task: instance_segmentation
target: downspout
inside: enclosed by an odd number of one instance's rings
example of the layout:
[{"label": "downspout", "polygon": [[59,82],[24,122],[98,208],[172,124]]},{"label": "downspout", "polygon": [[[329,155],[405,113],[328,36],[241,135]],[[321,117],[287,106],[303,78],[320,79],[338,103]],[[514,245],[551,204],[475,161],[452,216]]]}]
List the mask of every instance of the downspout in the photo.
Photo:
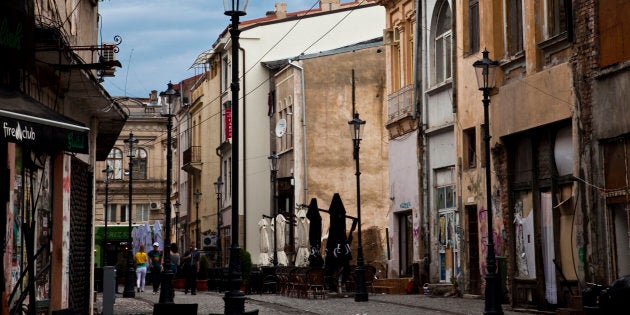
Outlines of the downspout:
[{"label": "downspout", "polygon": [[303,148],[303,191],[304,189],[302,204],[307,204],[308,194],[308,180],[307,155],[307,145],[306,136],[307,132],[306,115],[305,90],[304,68],[294,63],[290,60],[288,64],[300,70],[301,74],[301,78],[302,116],[303,142],[302,140]]},{"label": "downspout", "polygon": [[[246,222],[247,214],[246,210],[247,208],[247,187],[245,179],[246,169],[247,164],[246,151],[247,146],[246,143],[246,125],[247,127],[246,118],[246,97],[247,93],[245,76],[247,71],[243,71],[242,80],[242,88],[241,90],[243,94],[242,99],[243,106],[242,107],[242,113],[243,121],[242,126],[243,138],[242,147],[243,165],[242,169],[243,179],[242,184],[243,182],[243,224],[244,228],[239,229],[244,233],[242,238],[243,244],[242,248],[247,248],[247,220]],[[245,61],[245,50],[239,45],[238,49],[241,51],[242,57],[242,63],[241,63],[243,70],[246,68]],[[237,104],[233,106],[240,106]]]}]

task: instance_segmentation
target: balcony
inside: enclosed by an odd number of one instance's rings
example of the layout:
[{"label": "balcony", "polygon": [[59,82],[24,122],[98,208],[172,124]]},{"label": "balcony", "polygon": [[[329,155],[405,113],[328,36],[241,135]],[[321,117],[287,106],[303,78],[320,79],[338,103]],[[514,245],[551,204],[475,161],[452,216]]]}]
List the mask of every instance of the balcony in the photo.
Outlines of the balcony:
[{"label": "balcony", "polygon": [[413,115],[413,85],[409,85],[389,95],[387,104],[388,108],[388,116],[386,126],[392,139],[408,133],[417,129],[417,122]]},{"label": "balcony", "polygon": [[201,159],[201,146],[192,146],[183,152],[183,161],[182,170],[183,170],[189,173],[200,173],[202,164]]},{"label": "balcony", "polygon": [[412,116],[413,104],[413,85],[408,85],[397,91],[393,93],[388,96],[388,119],[387,123],[390,124],[395,122],[403,118],[408,116]]}]

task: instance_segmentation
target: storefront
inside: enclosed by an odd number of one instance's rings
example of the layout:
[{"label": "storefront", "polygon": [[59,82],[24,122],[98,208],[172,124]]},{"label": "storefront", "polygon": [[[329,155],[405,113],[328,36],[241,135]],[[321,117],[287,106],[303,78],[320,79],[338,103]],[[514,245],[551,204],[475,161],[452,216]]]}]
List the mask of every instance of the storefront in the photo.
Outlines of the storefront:
[{"label": "storefront", "polygon": [[[5,235],[2,259],[3,297],[9,308],[13,310],[21,308],[46,305],[50,304],[51,292],[59,285],[68,286],[72,279],[66,278],[54,279],[55,270],[71,270],[71,261],[62,258],[61,251],[73,249],[73,241],[78,237],[88,239],[91,220],[91,177],[86,163],[68,153],[88,153],[88,141],[89,129],[82,124],[64,116],[20,92],[0,88],[0,156],[2,163],[0,182],[2,189],[1,197],[6,211],[0,223],[0,235]],[[76,208],[85,209],[78,215],[69,215]],[[89,257],[89,253],[79,249],[78,253]],[[77,233],[71,233],[71,229],[78,227]],[[83,242],[76,242],[80,249]],[[83,263],[89,264],[89,259]]]}]

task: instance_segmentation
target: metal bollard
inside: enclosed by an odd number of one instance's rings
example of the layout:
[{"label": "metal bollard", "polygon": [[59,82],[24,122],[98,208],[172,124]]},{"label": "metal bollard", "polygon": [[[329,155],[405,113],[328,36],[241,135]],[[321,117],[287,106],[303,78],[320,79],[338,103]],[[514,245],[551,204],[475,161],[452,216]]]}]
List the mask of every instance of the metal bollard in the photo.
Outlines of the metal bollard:
[{"label": "metal bollard", "polygon": [[103,292],[102,315],[113,315],[113,311],[115,300],[116,278],[116,272],[114,266],[105,266],[103,272]]}]

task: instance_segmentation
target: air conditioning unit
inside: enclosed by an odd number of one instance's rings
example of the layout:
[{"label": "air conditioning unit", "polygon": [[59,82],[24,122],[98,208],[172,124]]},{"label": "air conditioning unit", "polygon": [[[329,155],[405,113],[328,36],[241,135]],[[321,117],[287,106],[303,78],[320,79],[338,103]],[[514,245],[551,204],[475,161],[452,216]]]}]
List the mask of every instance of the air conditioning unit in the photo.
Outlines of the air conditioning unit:
[{"label": "air conditioning unit", "polygon": [[161,204],[158,202],[151,202],[150,205],[150,210],[157,210],[161,209]]},{"label": "air conditioning unit", "polygon": [[[116,60],[116,53],[115,49],[117,46],[113,43],[103,43],[103,48],[101,52],[101,61],[103,62],[107,62]],[[111,77],[115,76],[115,67],[111,67],[113,68],[102,70],[100,72],[101,76],[104,77]]]},{"label": "air conditioning unit", "polygon": [[216,247],[217,245],[217,236],[215,235],[204,235],[202,241],[204,249],[206,247]]},{"label": "air conditioning unit", "polygon": [[394,28],[388,28],[383,30],[383,44],[386,45],[398,45],[399,43],[400,37],[400,33],[398,29]]}]

